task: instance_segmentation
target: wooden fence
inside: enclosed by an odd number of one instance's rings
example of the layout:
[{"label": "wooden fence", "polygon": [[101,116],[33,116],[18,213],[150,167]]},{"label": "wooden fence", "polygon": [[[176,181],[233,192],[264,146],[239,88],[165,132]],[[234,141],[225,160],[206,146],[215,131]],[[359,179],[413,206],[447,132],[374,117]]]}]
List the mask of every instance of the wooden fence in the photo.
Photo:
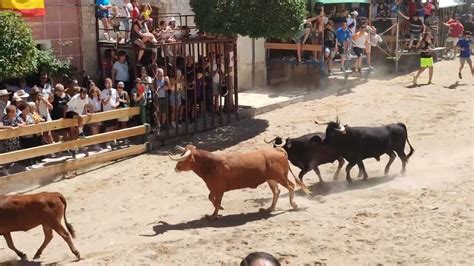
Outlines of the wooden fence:
[{"label": "wooden fence", "polygon": [[[85,167],[90,167],[102,163],[144,153],[148,151],[149,147],[147,138],[150,128],[148,124],[123,129],[111,131],[75,140],[43,145],[31,148],[18,150],[0,154],[0,165],[16,162],[23,160],[88,146],[121,139],[139,136],[143,136],[143,140],[138,144],[114,151],[98,153],[84,158],[73,159],[63,162],[56,163],[52,165],[0,177],[0,195],[13,189],[22,189],[32,185],[44,183],[46,179],[53,180],[56,176]],[[0,130],[0,140],[52,131],[77,126],[77,119],[62,119],[33,125],[31,125],[19,128]],[[132,107],[91,114],[83,116],[84,124],[90,124],[104,121],[113,120],[124,117],[132,117],[140,114],[140,107]]]}]

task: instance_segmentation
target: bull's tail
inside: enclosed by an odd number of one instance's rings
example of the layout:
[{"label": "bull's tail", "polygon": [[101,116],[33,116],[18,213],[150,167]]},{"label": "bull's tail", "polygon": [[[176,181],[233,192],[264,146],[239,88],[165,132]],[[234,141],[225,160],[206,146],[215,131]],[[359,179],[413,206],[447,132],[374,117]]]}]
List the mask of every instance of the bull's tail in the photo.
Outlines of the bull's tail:
[{"label": "bull's tail", "polygon": [[59,194],[59,197],[61,201],[64,206],[64,219],[66,226],[67,229],[70,234],[71,234],[72,238],[75,238],[76,236],[75,230],[74,230],[73,226],[69,223],[68,222],[66,216],[66,212],[67,204],[66,200],[62,194]]},{"label": "bull's tail", "polygon": [[[291,169],[291,168],[288,163],[288,168],[290,173],[291,173],[294,178],[296,183],[302,190],[306,195],[309,195],[311,193],[310,191],[302,181],[298,178],[296,176]],[[284,149],[280,147],[276,147],[275,149],[283,153],[288,160],[288,155],[285,149]]]},{"label": "bull's tail", "polygon": [[301,189],[306,195],[309,195],[311,192],[310,191],[304,183],[304,182],[297,177],[295,175],[291,169],[292,168],[288,167],[289,168],[289,172],[291,173],[295,180],[295,181]]},{"label": "bull's tail", "polygon": [[410,148],[410,152],[407,155],[406,159],[408,162],[408,160],[413,154],[415,150],[414,149],[409,141],[407,130],[407,128],[405,124],[403,123],[399,123],[397,124],[404,128],[406,135],[406,140]]}]

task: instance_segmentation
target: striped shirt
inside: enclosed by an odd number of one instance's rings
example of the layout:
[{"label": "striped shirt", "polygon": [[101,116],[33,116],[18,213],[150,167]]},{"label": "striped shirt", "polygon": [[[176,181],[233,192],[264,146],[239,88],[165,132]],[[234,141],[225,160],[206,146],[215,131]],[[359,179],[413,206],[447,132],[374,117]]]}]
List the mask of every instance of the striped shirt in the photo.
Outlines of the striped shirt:
[{"label": "striped shirt", "polygon": [[412,18],[410,18],[410,30],[409,28],[410,34],[417,34],[417,35],[421,34],[421,33],[423,29],[423,24],[421,20],[419,19],[415,20]]}]

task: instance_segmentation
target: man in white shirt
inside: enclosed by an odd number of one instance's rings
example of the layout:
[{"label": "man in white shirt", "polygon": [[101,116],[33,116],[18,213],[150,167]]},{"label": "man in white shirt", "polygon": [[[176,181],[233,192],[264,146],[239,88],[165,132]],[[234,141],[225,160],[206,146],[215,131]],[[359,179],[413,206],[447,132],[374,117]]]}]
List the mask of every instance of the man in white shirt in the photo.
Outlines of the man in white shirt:
[{"label": "man in white shirt", "polygon": [[[103,111],[108,111],[115,110],[119,105],[120,104],[119,100],[119,96],[116,89],[112,87],[112,81],[109,77],[105,81],[105,87],[106,87],[101,93],[100,98],[102,102],[103,107]],[[117,120],[113,120],[105,121],[104,120],[105,132],[110,131],[112,131],[116,129]]]},{"label": "man in white shirt", "polygon": [[82,138],[86,137],[83,132],[83,120],[82,115],[86,113],[89,100],[88,97],[86,88],[81,88],[78,94],[74,95],[69,101],[64,108],[65,112],[64,117],[69,119],[74,118],[78,118],[78,126],[69,129],[69,140],[73,140],[78,138],[79,135]]},{"label": "man in white shirt", "polygon": [[119,51],[117,55],[118,56],[118,60],[113,64],[112,71],[112,78],[113,84],[116,84],[121,81],[125,84],[125,89],[130,95],[130,82],[129,84],[130,79],[128,63],[126,60],[126,53],[123,51]]}]

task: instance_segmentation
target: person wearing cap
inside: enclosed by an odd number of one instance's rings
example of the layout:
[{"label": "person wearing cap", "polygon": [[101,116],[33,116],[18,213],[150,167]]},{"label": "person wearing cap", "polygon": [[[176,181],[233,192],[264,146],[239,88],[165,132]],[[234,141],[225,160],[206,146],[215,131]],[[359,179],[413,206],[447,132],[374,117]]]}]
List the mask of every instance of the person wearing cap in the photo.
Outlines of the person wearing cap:
[{"label": "person wearing cap", "polygon": [[449,33],[446,42],[452,42],[454,52],[454,56],[456,56],[458,51],[458,46],[457,44],[461,35],[463,34],[464,30],[464,26],[461,24],[459,16],[456,13],[454,20],[450,20],[446,23],[442,23],[446,26],[449,27]]},{"label": "person wearing cap", "polygon": [[6,108],[9,104],[9,100],[10,96],[12,93],[7,91],[7,89],[0,89],[0,122],[3,117],[4,117]]},{"label": "person wearing cap", "polygon": [[357,11],[352,11],[347,19],[347,25],[350,30],[353,36],[353,34],[355,34],[357,27],[357,19],[358,15],[359,15]]}]

